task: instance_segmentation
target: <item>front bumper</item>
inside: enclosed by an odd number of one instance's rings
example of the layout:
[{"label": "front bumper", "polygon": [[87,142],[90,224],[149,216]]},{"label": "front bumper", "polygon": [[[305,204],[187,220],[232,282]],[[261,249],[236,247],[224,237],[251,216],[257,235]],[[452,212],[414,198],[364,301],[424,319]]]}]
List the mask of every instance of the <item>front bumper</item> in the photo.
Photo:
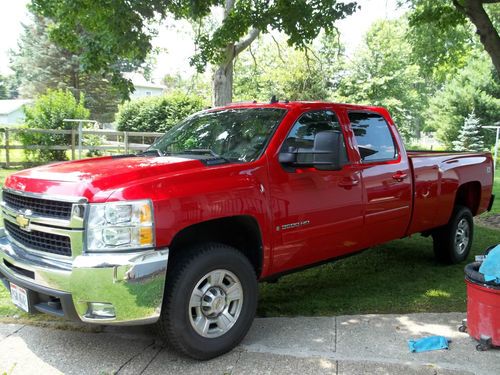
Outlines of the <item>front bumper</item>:
[{"label": "front bumper", "polygon": [[[13,283],[29,290],[31,311],[38,311],[70,319],[91,323],[132,325],[153,323],[158,320],[162,306],[169,252],[168,248],[157,250],[148,250],[132,253],[83,254],[72,259],[64,260],[42,257],[29,252],[10,240],[0,228],[0,278],[7,288]],[[114,310],[114,317],[105,317],[94,314],[91,308],[91,303],[110,304]]]}]

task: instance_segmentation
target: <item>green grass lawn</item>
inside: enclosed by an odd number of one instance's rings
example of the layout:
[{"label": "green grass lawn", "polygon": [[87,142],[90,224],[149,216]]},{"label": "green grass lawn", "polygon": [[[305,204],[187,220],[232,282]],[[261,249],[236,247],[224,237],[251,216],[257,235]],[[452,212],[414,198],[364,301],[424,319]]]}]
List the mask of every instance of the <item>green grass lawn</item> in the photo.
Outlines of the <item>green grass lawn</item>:
[{"label": "green grass lawn", "polygon": [[[465,264],[473,260],[474,255],[482,253],[488,246],[500,242],[500,231],[476,226],[474,242],[468,261],[458,265],[446,266],[435,263],[432,250],[432,240],[418,235],[402,240],[396,240],[366,251],[358,255],[325,265],[283,277],[277,284],[261,283],[258,316],[293,316],[298,315],[313,316],[368,313],[397,313],[466,311],[466,294],[463,269]],[[24,319],[29,317],[12,305],[7,290],[0,286],[0,317],[6,318],[16,315]],[[500,198],[500,176],[495,178],[495,193]],[[12,171],[0,170],[0,183]],[[496,199],[493,212],[500,213],[500,199]],[[48,316],[38,315],[35,319],[53,319]]]},{"label": "green grass lawn", "polygon": [[391,242],[366,251],[358,255],[282,278],[278,283],[261,285],[258,313],[260,316],[329,315],[368,313],[450,312],[451,311],[466,311],[466,294],[463,269],[466,263],[473,261],[475,254],[481,254],[488,246],[500,242],[500,231],[476,226],[474,243],[468,261],[458,265],[444,266],[435,262],[432,249],[432,239],[419,236]]}]

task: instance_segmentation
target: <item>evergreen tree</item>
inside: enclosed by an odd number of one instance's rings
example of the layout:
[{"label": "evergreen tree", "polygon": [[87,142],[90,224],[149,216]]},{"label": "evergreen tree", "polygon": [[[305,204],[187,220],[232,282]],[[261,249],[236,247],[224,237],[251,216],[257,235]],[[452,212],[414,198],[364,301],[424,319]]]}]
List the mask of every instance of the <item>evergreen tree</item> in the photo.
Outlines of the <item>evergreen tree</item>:
[{"label": "evergreen tree", "polygon": [[463,126],[460,130],[457,140],[453,142],[453,146],[455,150],[462,151],[483,151],[485,147],[484,144],[483,137],[481,133],[481,126],[479,120],[473,111],[468,116],[465,120]]},{"label": "evergreen tree", "polygon": [[0,100],[5,99],[14,99],[18,97],[18,95],[17,88],[18,84],[14,75],[6,76],[0,75]]},{"label": "evergreen tree", "polygon": [[5,80],[3,76],[1,74],[0,76],[0,100],[4,99],[8,99],[8,92]]},{"label": "evergreen tree", "polygon": [[35,17],[33,24],[24,25],[24,31],[20,38],[18,52],[13,53],[11,69],[13,69],[20,82],[20,94],[24,97],[34,97],[46,93],[48,89],[69,89],[78,100],[83,93],[86,99],[86,106],[90,109],[92,118],[102,122],[112,122],[120,99],[118,92],[110,83],[110,78],[104,74],[83,72],[81,57],[53,43],[49,37],[50,21],[41,17]]}]

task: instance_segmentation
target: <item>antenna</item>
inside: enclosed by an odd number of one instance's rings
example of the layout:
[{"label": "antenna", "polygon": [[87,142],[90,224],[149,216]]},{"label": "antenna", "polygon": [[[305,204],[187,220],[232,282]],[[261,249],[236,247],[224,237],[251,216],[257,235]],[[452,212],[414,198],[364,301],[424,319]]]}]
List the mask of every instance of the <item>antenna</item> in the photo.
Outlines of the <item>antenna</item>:
[{"label": "antenna", "polygon": [[276,96],[277,95],[273,95],[270,101],[270,104],[273,104],[278,102],[278,100]]}]

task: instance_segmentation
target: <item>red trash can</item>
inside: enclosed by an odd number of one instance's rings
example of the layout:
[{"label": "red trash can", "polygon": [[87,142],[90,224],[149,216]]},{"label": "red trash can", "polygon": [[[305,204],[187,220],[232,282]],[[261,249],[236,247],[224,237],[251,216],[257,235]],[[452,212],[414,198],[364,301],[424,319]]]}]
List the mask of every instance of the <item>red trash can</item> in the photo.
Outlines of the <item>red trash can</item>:
[{"label": "red trash can", "polygon": [[489,282],[485,282],[483,275],[478,272],[481,262],[474,262],[465,267],[467,291],[467,325],[466,329],[471,337],[479,341],[477,348],[479,350],[486,350],[493,346],[500,347],[500,285]]}]

